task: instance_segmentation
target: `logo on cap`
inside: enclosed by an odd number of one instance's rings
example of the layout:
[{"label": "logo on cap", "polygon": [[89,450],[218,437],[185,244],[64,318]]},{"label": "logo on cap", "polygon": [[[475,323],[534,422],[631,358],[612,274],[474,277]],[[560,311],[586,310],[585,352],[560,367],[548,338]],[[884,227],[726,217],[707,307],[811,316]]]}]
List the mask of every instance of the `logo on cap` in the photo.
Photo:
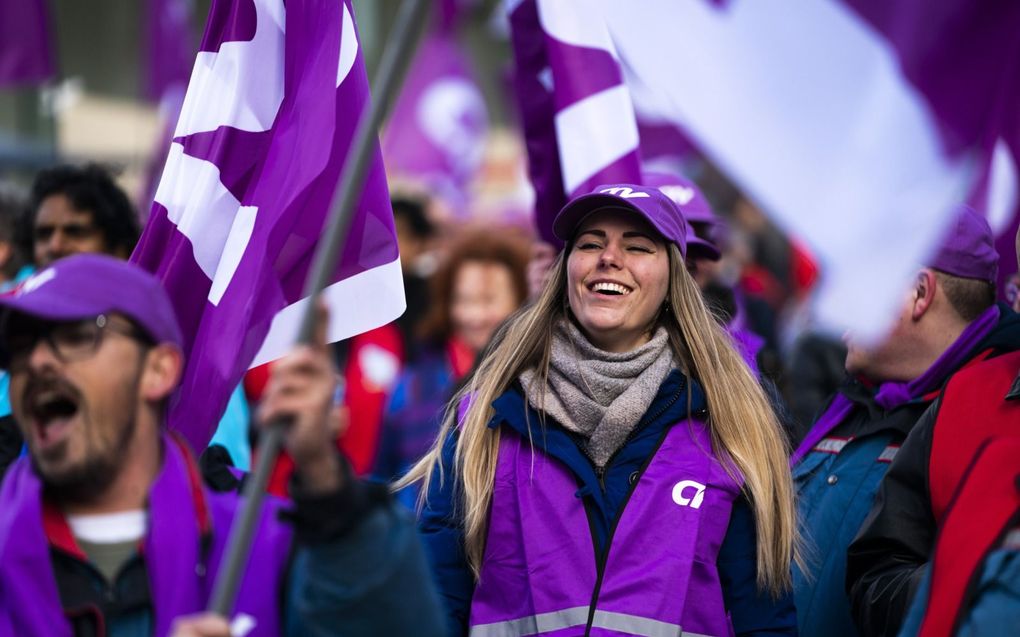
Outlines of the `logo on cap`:
[{"label": "logo on cap", "polygon": [[677,185],[673,186],[664,186],[659,189],[676,203],[679,205],[686,205],[692,200],[695,194],[694,189],[687,187]]},{"label": "logo on cap", "polygon": [[52,268],[48,268],[27,278],[20,287],[17,292],[18,296],[32,292],[52,280],[56,277],[56,271]]},{"label": "logo on cap", "polygon": [[646,198],[651,196],[646,192],[636,191],[629,187],[614,187],[601,190],[600,193],[611,194],[625,199],[636,198]]}]

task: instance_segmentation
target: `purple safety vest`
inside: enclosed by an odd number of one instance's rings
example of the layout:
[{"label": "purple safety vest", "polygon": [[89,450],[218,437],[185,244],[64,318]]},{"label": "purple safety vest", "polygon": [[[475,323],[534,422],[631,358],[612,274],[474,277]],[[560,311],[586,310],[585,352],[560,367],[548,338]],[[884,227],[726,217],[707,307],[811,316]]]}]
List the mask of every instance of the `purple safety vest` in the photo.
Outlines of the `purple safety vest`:
[{"label": "purple safety vest", "polygon": [[570,471],[560,462],[543,454],[515,432],[502,428],[487,541],[479,581],[473,596],[470,617],[471,637],[508,637],[512,635],[634,635],[670,637],[702,635],[723,636],[734,634],[724,604],[716,561],[741,484],[712,454],[709,431],[702,421],[686,420],[671,427],[661,445],[636,482],[610,533],[605,563],[599,565],[583,501],[575,495],[578,485]]},{"label": "purple safety vest", "polygon": [[[218,494],[209,492],[202,485],[193,461],[179,443],[164,435],[164,464],[149,492],[149,526],[142,550],[148,575],[152,599],[154,636],[168,635],[175,617],[204,611],[223,554],[230,524],[240,503],[235,493]],[[0,634],[57,637],[72,637],[71,627],[65,616],[50,561],[50,549],[43,526],[41,484],[26,456],[11,466],[0,490]],[[269,498],[254,540],[255,549],[239,589],[234,616],[249,615],[255,624],[248,637],[275,636],[281,634],[279,589],[292,538],[292,528],[276,518],[283,501]],[[206,551],[199,523],[204,506],[213,529]]]}]

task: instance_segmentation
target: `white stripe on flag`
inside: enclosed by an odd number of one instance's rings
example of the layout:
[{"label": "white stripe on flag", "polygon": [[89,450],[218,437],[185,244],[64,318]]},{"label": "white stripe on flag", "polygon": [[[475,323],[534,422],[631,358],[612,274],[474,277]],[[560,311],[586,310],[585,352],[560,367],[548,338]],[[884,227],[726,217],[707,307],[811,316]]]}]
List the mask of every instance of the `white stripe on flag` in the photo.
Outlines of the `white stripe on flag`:
[{"label": "white stripe on flag", "polygon": [[571,105],[557,114],[555,120],[565,192],[570,193],[600,170],[637,148],[640,141],[629,90],[623,84],[600,92]]},{"label": "white stripe on flag", "polygon": [[254,206],[242,206],[238,208],[223,248],[215,274],[212,278],[208,299],[213,305],[218,305],[231,281],[242,259],[250,241],[254,228],[258,208]]},{"label": "white stripe on flag", "polygon": [[988,189],[987,217],[993,232],[998,235],[1007,230],[1016,210],[1020,188],[1017,166],[1005,140],[999,138],[996,143],[992,158]]},{"label": "white stripe on flag", "polygon": [[341,30],[341,46],[338,65],[336,86],[339,87],[354,66],[358,51],[358,44],[356,31],[354,21],[346,4],[344,3]]},{"label": "white stripe on flag", "polygon": [[669,118],[688,129],[719,165],[775,217],[815,250],[826,270],[818,306],[819,318],[832,327],[851,326],[863,337],[879,337],[900,301],[907,281],[943,233],[954,203],[963,199],[977,167],[972,161],[946,160],[933,114],[917,91],[902,77],[896,53],[886,41],[837,0],[803,3],[794,13],[780,12],[769,2],[677,2],[673,0],[638,0],[625,3],[608,3],[607,23],[626,70],[633,72],[634,102],[643,103],[649,90],[659,93],[648,101],[667,108]]},{"label": "white stripe on flag", "polygon": [[606,50],[615,58],[617,54],[605,22],[604,2],[600,0],[538,0],[539,18],[544,31],[549,35],[564,43],[577,46]]},{"label": "white stripe on flag", "polygon": [[[406,309],[400,263],[399,258],[390,263],[371,269],[328,286],[323,292],[326,301],[331,309],[330,323],[327,333],[327,342],[335,342],[375,328],[392,320]],[[305,298],[286,307],[277,314],[262,346],[250,366],[255,367],[280,357],[290,351],[297,339],[300,322],[309,301]]]},{"label": "white stripe on flag", "polygon": [[212,282],[208,298],[214,305],[218,304],[237,267],[250,239],[257,207],[243,205],[221,184],[219,168],[214,164],[185,154],[182,144],[173,143],[154,200],[166,208],[168,217],[191,242],[195,261]]},{"label": "white stripe on flag", "polygon": [[275,0],[255,0],[257,19],[256,33],[251,41],[224,42],[217,52],[202,51],[198,53],[181,113],[174,136],[179,137],[201,132],[216,130],[219,126],[229,126],[248,131],[267,131],[272,125],[283,99],[283,59],[285,17],[282,3]]}]

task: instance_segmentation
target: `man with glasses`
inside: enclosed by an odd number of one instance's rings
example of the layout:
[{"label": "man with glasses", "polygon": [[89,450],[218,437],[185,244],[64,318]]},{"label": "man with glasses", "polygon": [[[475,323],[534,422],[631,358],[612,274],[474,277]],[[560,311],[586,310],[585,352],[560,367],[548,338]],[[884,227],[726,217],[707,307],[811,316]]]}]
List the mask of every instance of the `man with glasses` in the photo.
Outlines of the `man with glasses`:
[{"label": "man with glasses", "polygon": [[[116,183],[107,170],[95,164],[81,166],[60,165],[40,171],[33,182],[27,205],[16,226],[16,245],[27,261],[11,282],[11,286],[16,287],[37,268],[45,268],[59,259],[73,254],[100,253],[126,259],[131,253],[140,235],[139,219],[127,195]],[[0,373],[0,437],[3,441],[0,451],[0,478],[8,465],[23,452],[16,427],[11,418],[8,397],[8,378]]]},{"label": "man with glasses", "polygon": [[[130,256],[140,236],[139,218],[129,198],[106,169],[97,164],[75,165],[65,164],[39,171],[33,183],[27,208],[18,228],[18,245],[30,263],[18,274],[18,284],[36,268],[44,268],[67,256],[86,253],[105,254],[125,260]],[[235,466],[248,469],[250,452],[248,441],[249,410],[239,389],[232,396],[212,442],[226,447]],[[21,451],[6,399],[8,379],[0,374],[0,450],[0,476]]]},{"label": "man with glasses", "polygon": [[[164,429],[165,408],[182,370],[181,336],[170,302],[158,281],[136,266],[101,255],[78,255],[63,259],[29,279],[15,296],[0,298],[0,355],[11,376],[11,397],[15,415],[31,454],[12,465],[0,489],[0,635],[167,635],[177,617],[196,614],[205,608],[238,501],[234,493],[216,493],[205,487],[187,444]],[[300,349],[277,364],[260,410],[261,423],[284,417],[290,422],[284,443],[299,468],[291,503],[271,498],[256,534],[253,555],[240,588],[233,624],[250,628],[248,635],[438,634],[442,627],[437,602],[411,522],[395,509],[385,492],[357,482],[331,443],[335,373],[321,338],[314,347]]]}]

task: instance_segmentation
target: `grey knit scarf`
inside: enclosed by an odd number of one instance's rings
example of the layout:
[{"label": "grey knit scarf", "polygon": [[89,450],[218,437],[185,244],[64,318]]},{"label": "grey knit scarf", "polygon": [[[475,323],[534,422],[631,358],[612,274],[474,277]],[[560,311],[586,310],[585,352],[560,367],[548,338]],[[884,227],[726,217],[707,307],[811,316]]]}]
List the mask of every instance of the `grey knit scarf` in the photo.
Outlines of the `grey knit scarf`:
[{"label": "grey knit scarf", "polygon": [[668,334],[663,327],[658,328],[649,342],[632,351],[624,353],[612,353],[597,349],[569,319],[558,323],[553,330],[548,385],[543,393],[537,371],[529,370],[521,374],[520,379],[531,406],[553,418],[565,428],[583,438],[582,449],[600,469],[623,444],[653,401],[661,384],[674,366],[673,354],[668,345]]}]

